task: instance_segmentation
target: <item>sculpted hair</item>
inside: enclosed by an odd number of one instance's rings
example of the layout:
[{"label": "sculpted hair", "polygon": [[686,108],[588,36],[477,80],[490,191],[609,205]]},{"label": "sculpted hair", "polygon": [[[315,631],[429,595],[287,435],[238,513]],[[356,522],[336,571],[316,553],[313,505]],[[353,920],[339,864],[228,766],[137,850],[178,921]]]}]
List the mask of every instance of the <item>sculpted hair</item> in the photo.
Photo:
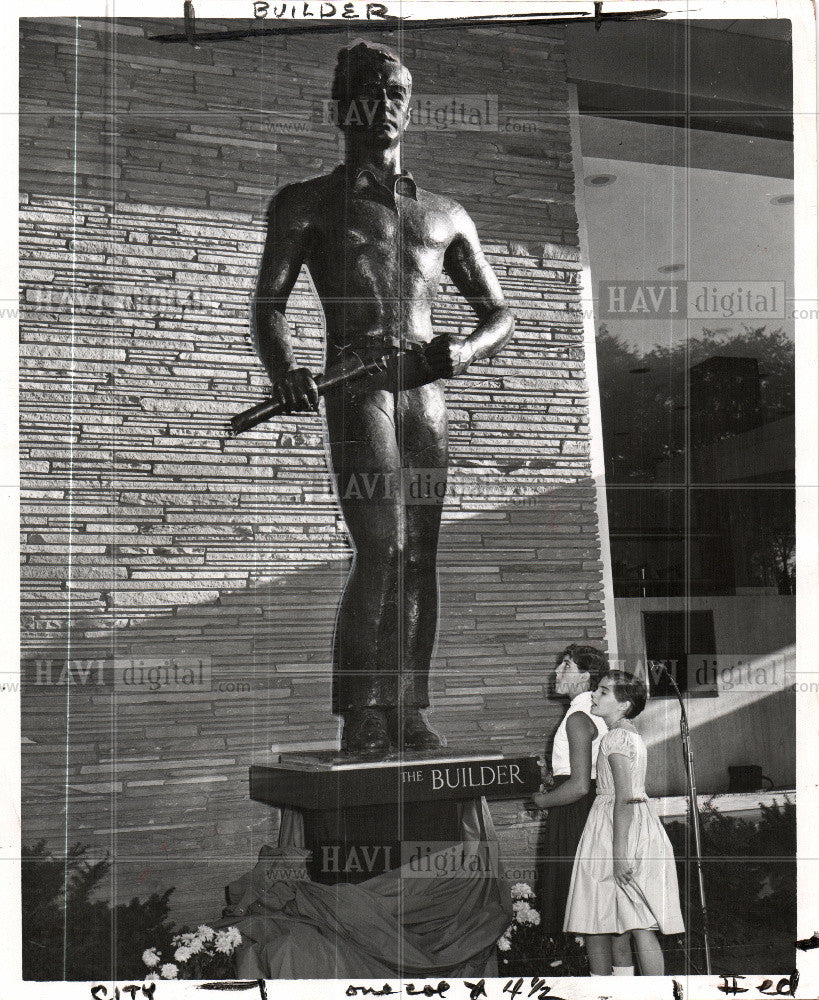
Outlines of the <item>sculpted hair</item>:
[{"label": "sculpted hair", "polygon": [[386,46],[361,39],[355,39],[347,46],[339,50],[331,91],[331,98],[343,107],[349,102],[357,81],[365,73],[373,69],[379,69],[387,63],[392,63],[402,67],[409,73],[397,54]]},{"label": "sculpted hair", "polygon": [[565,657],[569,655],[580,671],[589,673],[589,690],[594,691],[603,676],[609,673],[609,662],[606,654],[595,647],[587,645],[571,644],[560,654],[556,662],[556,666],[560,665]]},{"label": "sculpted hair", "polygon": [[626,719],[633,719],[642,712],[645,707],[648,695],[648,690],[644,681],[635,675],[618,670],[612,670],[605,675],[614,685],[613,689],[615,697],[618,702],[630,702],[629,709],[626,714]]}]

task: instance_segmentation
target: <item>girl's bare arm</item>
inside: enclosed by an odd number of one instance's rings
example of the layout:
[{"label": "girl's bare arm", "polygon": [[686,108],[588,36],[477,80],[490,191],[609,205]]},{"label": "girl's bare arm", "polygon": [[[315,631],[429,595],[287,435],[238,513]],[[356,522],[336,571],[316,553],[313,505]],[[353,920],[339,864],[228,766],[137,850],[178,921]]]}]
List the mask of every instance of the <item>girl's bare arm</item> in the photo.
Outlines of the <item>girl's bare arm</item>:
[{"label": "girl's bare arm", "polygon": [[532,797],[535,804],[542,809],[570,804],[582,798],[589,791],[592,757],[592,744],[597,732],[594,723],[585,713],[577,712],[568,717],[566,729],[569,744],[570,766],[570,777],[558,787],[550,791],[535,793]]},{"label": "girl's bare arm", "polygon": [[612,753],[608,758],[615,784],[615,800],[613,814],[613,872],[615,880],[621,886],[629,882],[633,873],[635,859],[628,857],[628,837],[634,805],[630,800],[633,798],[630,761],[624,754]]}]

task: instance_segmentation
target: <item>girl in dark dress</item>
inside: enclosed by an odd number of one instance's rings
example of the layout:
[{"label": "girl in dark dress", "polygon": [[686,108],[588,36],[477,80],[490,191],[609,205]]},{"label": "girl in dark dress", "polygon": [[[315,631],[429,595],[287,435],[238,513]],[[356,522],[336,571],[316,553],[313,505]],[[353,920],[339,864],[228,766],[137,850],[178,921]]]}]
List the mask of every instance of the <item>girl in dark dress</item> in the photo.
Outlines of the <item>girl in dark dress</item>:
[{"label": "girl in dark dress", "polygon": [[562,934],[566,904],[576,850],[590,809],[595,797],[595,767],[599,743],[607,728],[600,718],[591,714],[591,694],[610,667],[606,655],[593,646],[569,645],[556,663],[554,694],[571,699],[568,710],[555,734],[552,751],[551,768],[553,783],[552,788],[533,794],[533,801],[537,807],[547,811],[539,839],[541,862],[538,867],[536,887],[541,915],[541,926],[546,937]]}]

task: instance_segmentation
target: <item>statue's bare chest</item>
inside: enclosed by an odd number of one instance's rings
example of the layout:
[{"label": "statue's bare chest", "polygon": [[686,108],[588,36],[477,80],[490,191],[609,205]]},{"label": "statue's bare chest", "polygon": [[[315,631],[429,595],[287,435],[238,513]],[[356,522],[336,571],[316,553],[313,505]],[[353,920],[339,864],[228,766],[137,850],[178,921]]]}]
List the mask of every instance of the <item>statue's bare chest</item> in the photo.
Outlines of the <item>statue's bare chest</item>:
[{"label": "statue's bare chest", "polygon": [[311,256],[313,265],[324,271],[328,278],[343,271],[348,280],[360,273],[372,277],[375,271],[385,276],[400,271],[436,280],[440,275],[444,254],[453,237],[453,224],[448,214],[437,207],[408,197],[380,197],[350,195],[337,203],[319,217]]}]

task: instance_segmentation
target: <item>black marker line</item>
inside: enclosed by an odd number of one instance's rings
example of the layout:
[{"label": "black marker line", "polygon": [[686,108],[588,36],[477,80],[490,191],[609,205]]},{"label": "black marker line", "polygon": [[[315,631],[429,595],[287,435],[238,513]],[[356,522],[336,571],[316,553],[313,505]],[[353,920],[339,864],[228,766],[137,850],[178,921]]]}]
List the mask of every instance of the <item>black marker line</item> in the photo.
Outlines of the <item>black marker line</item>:
[{"label": "black marker line", "polygon": [[266,988],[264,979],[239,981],[233,980],[226,980],[211,982],[206,982],[199,984],[197,988],[206,990],[227,991],[243,991],[258,988],[262,1000],[267,1000]]},{"label": "black marker line", "polygon": [[819,948],[819,932],[814,932],[812,936],[809,938],[797,940],[795,943],[796,948],[803,951],[813,950]]},{"label": "black marker line", "polygon": [[[644,11],[603,13],[597,17],[593,14],[545,13],[539,15],[525,14],[475,16],[471,17],[411,20],[392,15],[388,18],[368,21],[355,19],[328,21],[314,20],[255,19],[259,21],[276,21],[277,27],[195,33],[195,43],[239,40],[254,37],[297,35],[305,32],[324,33],[355,31],[356,35],[366,32],[391,32],[399,28],[417,30],[453,27],[476,27],[507,24],[533,25],[548,24],[565,24],[587,22],[598,30],[604,23],[659,19],[667,16],[667,10],[657,8]],[[183,43],[194,44],[188,34],[176,34],[153,35],[147,40],[166,44]]]}]

